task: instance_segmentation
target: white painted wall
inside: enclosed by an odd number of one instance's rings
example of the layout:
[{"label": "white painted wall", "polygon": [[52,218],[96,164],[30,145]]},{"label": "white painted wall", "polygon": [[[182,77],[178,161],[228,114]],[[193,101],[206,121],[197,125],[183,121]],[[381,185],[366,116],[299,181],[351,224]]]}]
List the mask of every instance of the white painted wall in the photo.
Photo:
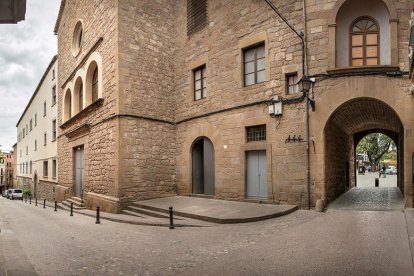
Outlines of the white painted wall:
[{"label": "white painted wall", "polygon": [[[17,158],[16,163],[18,177],[24,177],[33,179],[36,171],[38,179],[57,183],[58,178],[56,173],[56,178],[52,178],[52,160],[57,158],[57,139],[52,142],[52,121],[57,118],[57,108],[58,104],[57,91],[57,81],[58,65],[56,61],[48,72],[37,93],[28,107],[24,115],[17,126],[17,135],[18,139],[17,148]],[[43,161],[48,160],[48,177],[43,177]],[[56,85],[56,104],[52,105],[52,88]],[[23,174],[20,164],[25,164],[28,163],[28,172],[25,167]],[[47,136],[47,142],[44,146],[44,132]],[[26,132],[26,127],[29,128],[23,139],[23,128]],[[46,116],[44,116],[44,102],[46,102]],[[32,161],[32,173],[30,173],[30,161]],[[37,124],[35,124],[35,114],[37,114]],[[30,119],[32,122],[32,130],[30,130]],[[37,150],[35,150],[35,139],[37,142]],[[58,133],[58,127],[56,124],[56,130]],[[55,71],[54,76],[52,71]],[[28,149],[26,154],[26,148]],[[57,172],[58,163],[56,169]]]},{"label": "white painted wall", "polygon": [[389,12],[385,4],[380,0],[347,0],[340,9],[337,15],[336,22],[336,67],[349,67],[350,65],[349,59],[350,51],[349,31],[351,23],[357,18],[361,16],[370,16],[376,19],[380,26],[380,65],[391,65],[391,59],[390,26],[389,21],[390,17]]}]

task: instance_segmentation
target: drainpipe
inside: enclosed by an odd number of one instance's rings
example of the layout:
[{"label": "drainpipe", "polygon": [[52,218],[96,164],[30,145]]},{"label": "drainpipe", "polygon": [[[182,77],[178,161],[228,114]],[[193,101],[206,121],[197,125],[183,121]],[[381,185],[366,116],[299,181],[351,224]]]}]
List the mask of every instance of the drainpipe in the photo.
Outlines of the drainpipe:
[{"label": "drainpipe", "polygon": [[[307,205],[308,211],[311,207],[310,196],[310,188],[311,184],[310,175],[310,136],[309,103],[310,99],[309,98],[309,91],[307,91],[304,99],[306,99],[306,152],[307,156],[306,160],[307,184]],[[270,0],[264,0],[277,14],[294,33],[300,38],[302,46],[302,76],[307,76],[306,64],[305,66],[306,61],[305,56],[306,58],[305,36],[303,32],[298,33],[294,28],[286,19],[274,5]],[[303,10],[304,30],[306,33],[306,9],[305,11],[306,4],[306,0],[303,0]]]}]

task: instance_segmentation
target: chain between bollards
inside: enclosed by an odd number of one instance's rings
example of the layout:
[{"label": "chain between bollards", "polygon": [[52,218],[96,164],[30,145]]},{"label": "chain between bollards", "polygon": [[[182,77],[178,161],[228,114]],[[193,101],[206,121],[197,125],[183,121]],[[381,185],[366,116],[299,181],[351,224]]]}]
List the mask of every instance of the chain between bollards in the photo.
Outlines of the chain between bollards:
[{"label": "chain between bollards", "polygon": [[100,207],[98,207],[100,206],[96,207],[96,224],[100,224]]},{"label": "chain between bollards", "polygon": [[43,206],[43,208],[46,208],[46,199],[44,199]]},{"label": "chain between bollards", "polygon": [[173,208],[171,205],[169,208],[169,216],[170,222],[169,229],[174,229],[173,218]]},{"label": "chain between bollards", "polygon": [[73,216],[73,202],[71,202],[70,207],[70,216]]},{"label": "chain between bollards", "polygon": [[54,209],[55,213],[57,210],[57,201],[55,200]]}]

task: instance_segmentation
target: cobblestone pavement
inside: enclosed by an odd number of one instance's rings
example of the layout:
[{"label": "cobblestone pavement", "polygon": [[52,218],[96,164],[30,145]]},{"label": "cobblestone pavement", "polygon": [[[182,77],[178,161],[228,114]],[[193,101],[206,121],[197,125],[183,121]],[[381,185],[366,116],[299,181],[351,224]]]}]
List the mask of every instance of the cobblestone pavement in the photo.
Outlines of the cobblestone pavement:
[{"label": "cobblestone pavement", "polygon": [[[94,218],[76,214],[71,218],[68,212],[61,210],[55,212],[50,208],[35,207],[20,201],[11,201],[0,198],[0,228],[5,229],[8,236],[13,234],[39,275],[215,275],[414,275],[412,259],[409,244],[404,213],[400,211],[370,212],[332,210],[322,213],[301,210],[283,217],[253,223],[172,229],[162,227],[132,225],[103,220],[96,226]],[[6,234],[1,234],[0,239],[1,244]]]}]

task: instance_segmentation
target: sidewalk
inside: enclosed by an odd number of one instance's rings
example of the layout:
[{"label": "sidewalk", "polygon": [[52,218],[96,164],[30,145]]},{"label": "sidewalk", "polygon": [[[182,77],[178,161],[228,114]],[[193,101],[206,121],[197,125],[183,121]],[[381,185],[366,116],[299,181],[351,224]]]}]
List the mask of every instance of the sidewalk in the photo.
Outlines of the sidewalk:
[{"label": "sidewalk", "polygon": [[413,265],[414,263],[414,208],[407,208],[404,210],[407,228],[407,233],[409,241],[409,243],[411,251],[411,255],[413,260]]}]

